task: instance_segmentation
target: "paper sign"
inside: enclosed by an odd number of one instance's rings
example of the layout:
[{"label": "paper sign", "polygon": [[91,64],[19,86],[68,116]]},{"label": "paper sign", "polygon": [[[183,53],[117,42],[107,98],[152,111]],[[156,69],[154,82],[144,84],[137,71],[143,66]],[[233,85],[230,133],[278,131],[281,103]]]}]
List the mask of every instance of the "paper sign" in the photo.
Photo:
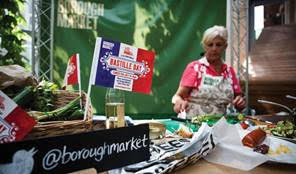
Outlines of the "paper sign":
[{"label": "paper sign", "polygon": [[153,52],[134,47],[126,44],[101,38],[97,38],[95,48],[94,59],[92,69],[93,73],[92,82],[93,85],[98,85],[106,87],[119,89],[129,91],[144,93],[149,94],[151,90],[153,72],[154,56],[155,56]]}]

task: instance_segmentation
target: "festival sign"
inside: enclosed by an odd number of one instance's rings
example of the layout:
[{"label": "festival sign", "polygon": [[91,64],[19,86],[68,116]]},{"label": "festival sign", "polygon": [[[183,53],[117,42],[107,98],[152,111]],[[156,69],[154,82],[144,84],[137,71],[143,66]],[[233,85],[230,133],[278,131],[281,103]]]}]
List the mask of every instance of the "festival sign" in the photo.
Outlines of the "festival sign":
[{"label": "festival sign", "polygon": [[134,47],[126,44],[102,38],[97,38],[96,42],[92,68],[92,79],[91,83],[94,85],[98,85],[106,87],[119,89],[128,91],[139,92],[149,94],[151,90],[153,71],[153,65],[155,56],[153,52]]},{"label": "festival sign", "polygon": [[148,160],[150,157],[149,147],[150,149],[149,130],[148,124],[144,124],[142,125],[135,126],[113,129],[109,129],[77,134],[39,139],[8,143],[4,144],[0,144],[0,152],[1,156],[0,161],[0,173],[26,174],[53,173],[67,173],[84,169],[94,168],[99,172],[121,167],[135,163]]}]

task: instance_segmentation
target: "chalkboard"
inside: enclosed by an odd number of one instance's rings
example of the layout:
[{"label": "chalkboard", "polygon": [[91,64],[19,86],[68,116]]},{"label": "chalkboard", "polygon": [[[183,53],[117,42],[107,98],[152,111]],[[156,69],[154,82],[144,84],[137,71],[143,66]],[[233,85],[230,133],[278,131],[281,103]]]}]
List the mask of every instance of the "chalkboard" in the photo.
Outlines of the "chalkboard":
[{"label": "chalkboard", "polygon": [[84,133],[62,136],[23,141],[4,144],[0,144],[0,173],[26,174],[43,173],[66,173],[89,168],[96,168],[97,172],[105,171],[111,169],[122,167],[131,164],[147,160],[150,158],[149,146],[150,142],[149,135],[149,128],[148,124],[112,129],[102,130]]}]

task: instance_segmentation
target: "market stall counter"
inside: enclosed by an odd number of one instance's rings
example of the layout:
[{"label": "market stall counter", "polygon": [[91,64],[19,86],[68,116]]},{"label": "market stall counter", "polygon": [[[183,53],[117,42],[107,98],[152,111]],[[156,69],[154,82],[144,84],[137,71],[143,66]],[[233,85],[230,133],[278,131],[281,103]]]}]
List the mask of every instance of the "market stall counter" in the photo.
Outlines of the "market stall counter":
[{"label": "market stall counter", "polygon": [[[233,168],[228,167],[216,164],[210,163],[203,159],[200,159],[196,164],[190,165],[176,171],[171,174],[194,174],[198,173],[207,174],[226,174],[224,173],[231,174],[238,174],[236,173],[245,174],[294,174],[296,169],[296,165],[286,164],[270,163],[266,163],[259,166],[250,171],[244,171]],[[85,170],[72,173],[70,174],[97,174],[95,169],[89,169]],[[107,172],[102,172],[98,174],[107,174]]]},{"label": "market stall counter", "polygon": [[[166,129],[170,129],[174,131],[174,134],[179,134],[191,140],[187,142],[181,139],[177,140],[173,140],[169,137],[173,136],[166,133],[165,138],[161,138],[163,134],[159,133],[160,138],[153,141],[152,149],[158,149],[158,154],[154,156],[152,152],[152,158],[161,161],[152,167],[153,165],[147,165],[143,171],[155,173],[174,173],[178,174],[189,173],[228,173],[295,173],[296,165],[295,157],[296,153],[295,141],[285,141],[287,140],[275,136],[269,133],[264,140],[259,144],[261,145],[265,144],[269,147],[268,154],[259,153],[253,148],[243,145],[242,139],[250,133],[259,128],[268,131],[265,126],[270,123],[257,120],[252,121],[257,124],[246,129],[245,129],[239,124],[228,124],[230,120],[225,119],[225,117],[215,123],[215,125],[211,128],[204,128],[201,132],[200,130],[204,126],[199,127],[197,132],[193,133],[192,137],[188,138],[188,133],[185,129],[181,131],[179,126],[179,128],[172,124],[168,126],[167,122],[172,123],[172,121],[167,121],[163,120],[158,122],[166,124]],[[191,127],[188,122],[184,122],[179,125],[183,125]],[[176,161],[172,163],[170,160],[172,156],[176,157]],[[180,142],[185,142],[181,148],[177,149]],[[159,169],[164,170],[160,172],[154,172]],[[177,148],[176,152],[172,153],[174,148]],[[149,131],[155,131],[155,127]],[[164,153],[164,149],[170,149]],[[247,116],[243,119],[249,119]],[[145,166],[147,164],[141,163]],[[157,122],[155,120],[151,122]]]},{"label": "market stall counter", "polygon": [[226,174],[224,173],[231,174],[238,174],[236,173],[245,174],[294,174],[296,170],[296,165],[291,164],[271,163],[266,163],[259,166],[249,171],[244,171],[233,168],[228,167],[221,165],[210,163],[203,159],[200,159],[196,164],[188,166],[175,172],[172,173],[175,174],[194,174],[198,173],[207,174]]}]

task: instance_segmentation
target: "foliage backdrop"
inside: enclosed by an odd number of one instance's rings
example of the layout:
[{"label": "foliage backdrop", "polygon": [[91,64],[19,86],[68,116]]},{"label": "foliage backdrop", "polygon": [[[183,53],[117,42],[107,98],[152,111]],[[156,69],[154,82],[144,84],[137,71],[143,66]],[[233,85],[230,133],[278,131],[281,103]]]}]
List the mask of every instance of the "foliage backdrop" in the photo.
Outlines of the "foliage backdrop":
[{"label": "foliage backdrop", "polygon": [[[17,64],[23,66],[25,66],[26,60],[25,62],[24,56],[20,54],[24,50],[23,43],[24,45],[24,40],[26,36],[26,33],[20,29],[19,25],[21,24],[25,24],[25,21],[20,12],[23,6],[24,0],[8,0],[4,2],[2,1],[0,4],[0,54],[0,66],[6,65]],[[4,48],[7,51],[3,51]],[[6,54],[1,54],[4,53]]]},{"label": "foliage backdrop", "polygon": [[[175,114],[172,109],[171,98],[177,90],[180,78],[184,69],[188,63],[198,58],[200,53],[203,51],[200,44],[201,38],[204,30],[214,25],[225,25],[226,21],[226,0],[219,1],[197,0],[123,0],[119,1],[115,0],[102,1],[96,0],[86,0],[82,1],[74,0],[55,0],[54,58],[54,78],[57,83],[62,84],[68,58],[74,53],[80,53],[82,89],[87,91],[88,84],[95,42],[96,37],[102,37],[126,43],[141,48],[154,51],[156,56],[152,86],[152,93],[148,95],[137,93],[125,92],[126,98],[126,114],[138,118],[164,118]],[[93,85],[91,94],[92,104],[97,114],[104,114],[104,97],[106,88]]]}]

